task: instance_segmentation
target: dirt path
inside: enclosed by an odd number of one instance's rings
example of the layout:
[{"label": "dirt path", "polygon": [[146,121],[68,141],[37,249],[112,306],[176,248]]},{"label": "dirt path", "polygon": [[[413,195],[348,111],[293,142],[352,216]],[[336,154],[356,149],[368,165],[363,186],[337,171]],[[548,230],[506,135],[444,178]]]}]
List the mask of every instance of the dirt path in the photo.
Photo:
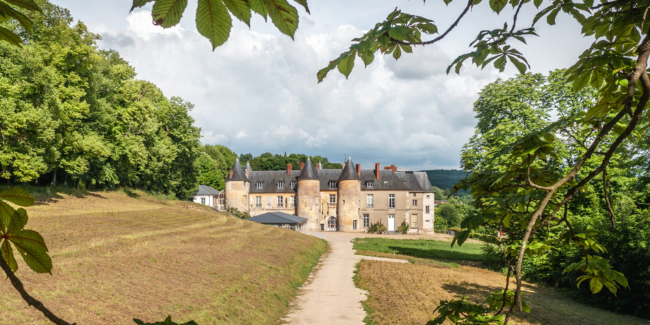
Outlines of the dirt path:
[{"label": "dirt path", "polygon": [[288,324],[293,325],[312,324],[316,325],[345,324],[362,325],[366,314],[360,303],[366,299],[366,291],[356,288],[353,282],[354,270],[356,263],[363,259],[387,261],[393,261],[401,263],[408,263],[408,261],[355,255],[353,250],[351,240],[358,237],[364,237],[364,234],[340,233],[314,233],[313,235],[328,240],[330,247],[330,252],[324,256],[309,278],[306,285],[299,291],[298,296],[290,312],[284,320]]}]

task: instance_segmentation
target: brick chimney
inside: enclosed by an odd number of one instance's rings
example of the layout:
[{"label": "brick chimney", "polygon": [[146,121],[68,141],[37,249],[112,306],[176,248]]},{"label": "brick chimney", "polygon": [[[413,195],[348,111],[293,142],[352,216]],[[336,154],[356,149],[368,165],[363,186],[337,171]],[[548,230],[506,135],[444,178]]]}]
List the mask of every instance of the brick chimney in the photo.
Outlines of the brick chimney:
[{"label": "brick chimney", "polygon": [[398,171],[397,170],[397,167],[394,165],[390,165],[392,166],[387,166],[383,168],[386,170],[390,170],[394,172]]},{"label": "brick chimney", "polygon": [[288,163],[290,164],[287,164],[287,174],[290,175],[292,174],[292,164]]},{"label": "brick chimney", "polygon": [[319,163],[317,163],[315,168],[317,172],[318,170],[319,172],[321,165],[320,161]]},{"label": "brick chimney", "polygon": [[380,170],[380,165],[381,164],[377,163],[375,165],[375,175],[377,180],[379,180]]},{"label": "brick chimney", "polygon": [[361,174],[361,168],[360,164],[357,164],[356,167],[357,172],[360,178]]},{"label": "brick chimney", "polygon": [[300,170],[302,171],[304,167],[305,164],[302,162],[300,162]]},{"label": "brick chimney", "polygon": [[233,172],[233,170],[230,170],[229,175],[230,178],[232,178]]}]

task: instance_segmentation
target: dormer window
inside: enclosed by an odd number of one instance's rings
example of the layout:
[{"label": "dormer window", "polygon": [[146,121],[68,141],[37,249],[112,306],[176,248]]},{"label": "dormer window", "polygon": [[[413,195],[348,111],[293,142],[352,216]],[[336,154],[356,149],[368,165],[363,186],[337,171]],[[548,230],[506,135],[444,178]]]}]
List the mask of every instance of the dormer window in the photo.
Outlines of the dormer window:
[{"label": "dormer window", "polygon": [[373,186],[374,182],[372,181],[366,181],[366,188],[373,188]]},{"label": "dormer window", "polygon": [[278,182],[276,182],[276,185],[277,189],[283,189],[284,187],[284,182],[282,181]]},{"label": "dormer window", "polygon": [[262,189],[263,187],[263,182],[257,182],[256,185],[256,189]]},{"label": "dormer window", "polygon": [[329,181],[328,184],[329,189],[337,189],[337,182],[335,181]]},{"label": "dormer window", "polygon": [[290,182],[290,185],[292,189],[295,189],[296,187],[296,183],[297,182],[294,181]]}]

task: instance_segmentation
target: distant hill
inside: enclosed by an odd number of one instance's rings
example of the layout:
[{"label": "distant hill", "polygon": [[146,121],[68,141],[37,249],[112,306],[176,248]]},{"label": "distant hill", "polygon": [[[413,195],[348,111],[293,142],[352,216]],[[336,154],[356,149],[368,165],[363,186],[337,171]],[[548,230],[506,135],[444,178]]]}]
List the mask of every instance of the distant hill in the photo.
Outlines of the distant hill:
[{"label": "distant hill", "polygon": [[466,178],[467,172],[460,170],[444,170],[427,170],[423,171],[426,172],[432,185],[442,189],[451,190],[456,183],[460,180]]}]

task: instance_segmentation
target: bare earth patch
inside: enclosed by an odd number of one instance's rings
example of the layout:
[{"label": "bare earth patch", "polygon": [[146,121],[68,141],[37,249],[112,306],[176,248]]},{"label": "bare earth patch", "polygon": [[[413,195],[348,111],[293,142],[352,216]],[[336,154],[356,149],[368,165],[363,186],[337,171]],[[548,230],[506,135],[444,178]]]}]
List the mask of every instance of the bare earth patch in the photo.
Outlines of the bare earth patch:
[{"label": "bare earth patch", "polygon": [[[325,241],[292,231],[265,226],[227,216],[189,202],[165,201],[142,197],[138,199],[117,192],[100,192],[48,200],[28,209],[30,216],[28,228],[39,231],[45,239],[53,259],[53,276],[35,274],[23,263],[17,273],[29,291],[64,319],[82,324],[133,324],[132,317],[148,321],[161,320],[169,314],[177,321],[195,320],[200,324],[277,324],[286,313],[290,302],[326,248]],[[43,316],[27,306],[6,280],[0,287],[0,324],[48,324]]]},{"label": "bare earth patch", "polygon": [[[502,289],[506,277],[499,273],[471,266],[463,265],[457,268],[444,268],[422,264],[403,264],[365,260],[360,263],[357,276],[358,286],[369,292],[369,297],[363,304],[369,312],[372,324],[415,324],[422,325],[431,319],[432,311],[438,306],[439,301],[467,296],[473,301],[483,303],[485,298],[491,293]],[[573,325],[577,324],[602,325],[614,324],[618,325],[639,324],[650,324],[648,321],[632,317],[619,315],[577,303],[550,288],[546,288],[526,283],[524,299],[532,309],[530,314],[517,314],[514,320],[516,324],[544,324]]]}]

